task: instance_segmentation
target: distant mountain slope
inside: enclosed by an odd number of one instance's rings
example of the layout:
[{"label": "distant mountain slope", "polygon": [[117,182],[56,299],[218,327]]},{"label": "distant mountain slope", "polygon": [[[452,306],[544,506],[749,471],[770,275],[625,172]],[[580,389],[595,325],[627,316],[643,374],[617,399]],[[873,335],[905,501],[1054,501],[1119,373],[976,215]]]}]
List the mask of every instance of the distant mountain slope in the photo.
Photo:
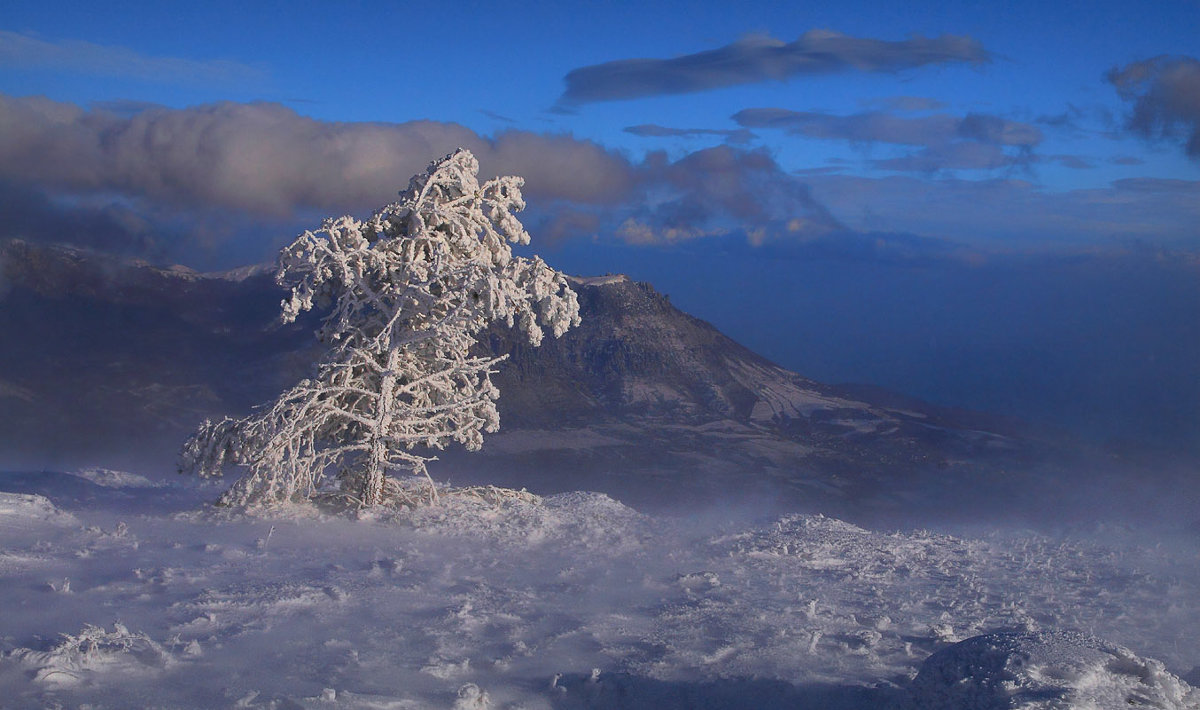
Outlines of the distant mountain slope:
[{"label": "distant mountain slope", "polygon": [[446,456],[451,470],[473,482],[482,476],[514,486],[536,481],[543,490],[568,490],[583,481],[600,490],[640,485],[648,498],[667,492],[673,496],[712,498],[723,491],[756,489],[771,497],[828,502],[877,498],[933,487],[955,488],[949,480],[979,478],[981,472],[1028,466],[1047,457],[1051,449],[1024,426],[1001,418],[938,407],[869,386],[840,387],[817,383],[776,365],[723,335],[709,324],[679,311],[650,285],[614,276],[575,280],[584,322],[559,340],[550,339],[533,349],[505,329],[489,333],[492,350],[512,353],[496,378],[501,391],[502,430],[486,440],[482,454]]},{"label": "distant mountain slope", "polygon": [[39,247],[13,241],[0,245],[0,396],[0,458],[23,465],[58,466],[105,462],[135,467],[168,466],[182,436],[206,416],[245,410],[279,390],[295,374],[309,367],[303,350],[312,342],[309,326],[274,327],[279,295],[265,270],[226,275],[200,275],[186,270],[163,270],[72,249]]},{"label": "distant mountain slope", "polygon": [[[498,373],[502,427],[477,455],[450,451],[434,474],[464,480],[492,480],[551,491],[585,487],[651,497],[669,491],[704,497],[728,488],[761,488],[788,499],[852,500],[925,488],[934,479],[957,478],[1035,460],[1044,448],[1008,422],[931,406],[867,388],[842,388],[816,383],[777,366],[727,338],[705,322],[681,312],[649,285],[613,276],[575,280],[584,324],[534,349],[499,327],[483,338],[492,351],[511,354]],[[110,465],[167,469],[180,442],[203,417],[242,414],[306,373],[319,350],[311,335],[315,320],[280,327],[275,319],[281,295],[266,267],[212,275],[125,262],[73,249],[40,247],[13,240],[0,245],[0,382],[0,466]]]}]

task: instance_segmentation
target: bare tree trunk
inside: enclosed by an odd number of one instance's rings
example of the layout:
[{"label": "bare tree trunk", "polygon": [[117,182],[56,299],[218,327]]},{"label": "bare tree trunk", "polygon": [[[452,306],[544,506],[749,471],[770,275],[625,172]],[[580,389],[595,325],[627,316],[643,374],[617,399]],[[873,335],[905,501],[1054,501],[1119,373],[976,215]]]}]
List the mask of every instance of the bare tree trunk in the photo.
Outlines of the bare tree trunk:
[{"label": "bare tree trunk", "polygon": [[374,427],[365,469],[362,475],[362,486],[360,498],[364,505],[372,506],[382,503],[384,482],[388,460],[388,435],[394,414],[394,394],[396,375],[400,352],[398,348],[391,348],[388,353],[386,368],[381,381]]}]

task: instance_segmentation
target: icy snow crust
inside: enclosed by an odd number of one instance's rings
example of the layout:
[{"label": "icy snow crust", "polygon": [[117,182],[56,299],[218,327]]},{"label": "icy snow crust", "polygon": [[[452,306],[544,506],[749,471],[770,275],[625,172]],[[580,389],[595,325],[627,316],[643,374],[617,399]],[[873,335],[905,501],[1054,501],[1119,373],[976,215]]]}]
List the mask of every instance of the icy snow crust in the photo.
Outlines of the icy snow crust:
[{"label": "icy snow crust", "polygon": [[[200,507],[217,491],[136,487],[107,498],[57,497],[0,493],[0,704],[5,707],[498,708],[1025,708],[1200,708],[1198,694],[1176,677],[1200,663],[1200,598],[1195,549],[1148,549],[1115,535],[1103,545],[1025,534],[967,539],[923,532],[879,533],[826,517],[797,515],[759,522],[648,518],[604,495],[587,493],[487,502],[446,497],[443,506],[411,512],[374,512],[352,519],[301,506],[256,519]],[[106,486],[138,479],[104,476]]]}]

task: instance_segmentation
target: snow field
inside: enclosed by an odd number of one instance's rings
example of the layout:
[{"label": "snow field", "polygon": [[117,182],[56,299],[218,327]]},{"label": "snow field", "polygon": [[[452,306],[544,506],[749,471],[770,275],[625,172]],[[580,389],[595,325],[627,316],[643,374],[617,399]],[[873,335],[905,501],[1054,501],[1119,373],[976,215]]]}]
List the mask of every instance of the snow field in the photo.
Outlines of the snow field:
[{"label": "snow field", "polygon": [[[1114,536],[1102,543],[1019,534],[965,538],[922,532],[880,533],[822,516],[793,515],[770,521],[730,522],[648,518],[601,494],[571,493],[535,501],[513,499],[497,506],[461,499],[414,513],[372,512],[355,521],[299,506],[259,519],[197,508],[206,491],[198,490],[193,512],[152,511],[119,498],[62,512],[44,497],[0,493],[0,679],[5,707],[519,708],[752,707],[872,708],[910,704],[951,707],[1102,707],[1118,696],[1131,707],[1198,707],[1193,691],[1175,677],[1200,664],[1200,587],[1195,548],[1153,549]],[[938,668],[975,668],[970,659],[995,648],[1008,650],[999,672],[939,684],[927,658],[958,658]],[[952,693],[980,686],[970,706]],[[124,492],[152,496],[162,491],[143,487]],[[996,632],[990,641],[960,640]]]}]

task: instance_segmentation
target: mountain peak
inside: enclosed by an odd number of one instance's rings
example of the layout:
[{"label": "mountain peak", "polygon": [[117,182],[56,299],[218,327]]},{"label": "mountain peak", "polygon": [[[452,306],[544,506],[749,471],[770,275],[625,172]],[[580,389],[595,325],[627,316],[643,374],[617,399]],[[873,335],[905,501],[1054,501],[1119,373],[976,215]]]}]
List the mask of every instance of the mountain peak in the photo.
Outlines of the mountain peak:
[{"label": "mountain peak", "polygon": [[[569,486],[609,490],[612,476],[671,487],[703,473],[711,486],[775,480],[807,500],[817,495],[848,500],[893,489],[920,471],[938,472],[1030,449],[1028,438],[951,411],[866,390],[820,384],[774,364],[674,306],[650,285],[619,275],[571,278],[581,305],[582,325],[535,348],[507,328],[496,326],[482,334],[481,348],[510,356],[496,368],[502,426],[479,453],[444,452],[442,466],[483,482],[536,486],[560,472],[571,471]],[[0,342],[0,459],[66,464],[170,468],[180,442],[205,418],[240,415],[308,374],[321,349],[312,336],[315,319],[278,325],[279,290],[265,265],[216,275],[159,268],[73,250],[10,242],[0,244],[7,293],[0,314],[0,332],[22,334]]]}]

